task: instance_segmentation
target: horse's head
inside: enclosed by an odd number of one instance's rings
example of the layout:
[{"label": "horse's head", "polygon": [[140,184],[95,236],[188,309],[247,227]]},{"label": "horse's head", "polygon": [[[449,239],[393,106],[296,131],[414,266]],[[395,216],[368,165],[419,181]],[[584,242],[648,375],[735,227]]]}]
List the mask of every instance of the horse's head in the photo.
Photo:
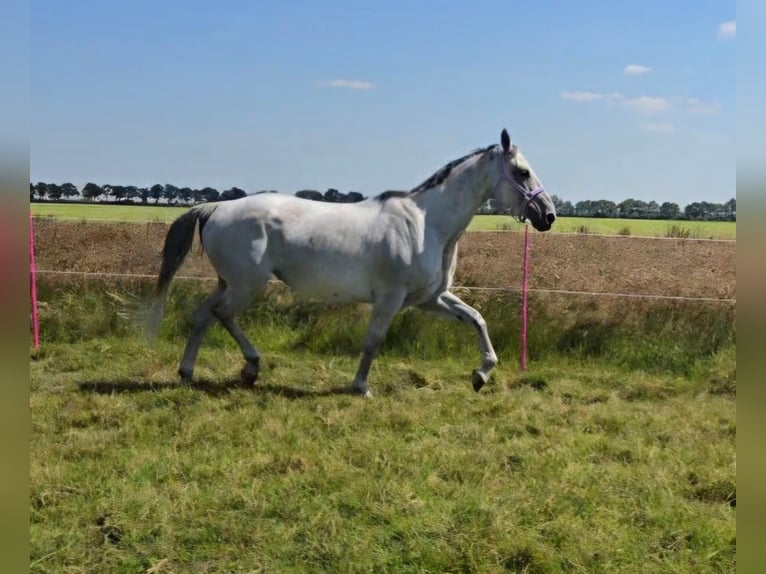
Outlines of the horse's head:
[{"label": "horse's head", "polygon": [[502,206],[503,210],[508,210],[521,221],[528,220],[537,231],[549,231],[556,218],[556,211],[552,199],[543,187],[530,165],[516,146],[511,144],[510,136],[504,128],[501,134],[500,148],[488,155],[494,163],[497,174],[491,197]]}]

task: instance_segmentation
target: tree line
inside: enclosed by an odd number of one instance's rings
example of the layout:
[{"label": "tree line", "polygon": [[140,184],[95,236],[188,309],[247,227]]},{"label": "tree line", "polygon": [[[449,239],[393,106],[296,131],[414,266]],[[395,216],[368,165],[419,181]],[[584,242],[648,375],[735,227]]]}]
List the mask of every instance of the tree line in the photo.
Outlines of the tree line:
[{"label": "tree line", "polygon": [[154,205],[188,205],[197,203],[236,199],[248,195],[245,191],[237,187],[233,187],[222,192],[210,187],[195,189],[187,187],[180,187],[170,184],[156,184],[150,187],[146,187],[115,185],[101,185],[93,183],[87,183],[80,190],[72,183],[60,184],[39,182],[36,184],[30,183],[30,201],[58,201],[63,200],[108,203]]},{"label": "tree line", "polygon": [[[39,182],[30,184],[30,201],[74,201],[127,204],[181,206],[199,203],[230,200],[248,196],[247,192],[236,186],[220,192],[211,186],[197,189],[166,184],[156,184],[150,187],[86,184],[80,189],[71,183],[60,184]],[[725,203],[693,202],[682,208],[675,202],[666,202],[644,201],[630,198],[618,203],[610,200],[587,200],[571,203],[553,194],[552,199],[559,216],[571,216],[599,218],[729,221],[736,221],[736,199],[732,198]],[[316,190],[305,189],[296,192],[295,196],[317,201],[341,203],[351,203],[364,200],[365,196],[361,192],[351,191],[344,193],[332,187],[323,193]],[[499,214],[503,213],[492,199],[479,208],[479,213]],[[278,193],[274,190],[262,190],[255,193]]]},{"label": "tree line", "polygon": [[[170,184],[156,184],[150,187],[114,185],[100,185],[93,183],[87,183],[80,189],[72,183],[60,184],[40,182],[30,184],[30,202],[62,201],[148,205],[183,206],[206,202],[224,201],[244,197],[250,194],[239,187],[233,187],[221,192],[211,187],[196,189],[188,187],[180,187]],[[324,193],[314,190],[300,190],[294,194],[299,197],[319,201],[343,203],[361,202],[365,198],[363,194],[353,191],[345,193],[331,187]],[[277,193],[277,190],[262,190],[254,194]]]},{"label": "tree line", "polygon": [[[559,216],[571,216],[595,218],[654,219],[661,220],[694,220],[717,221],[736,221],[736,199],[733,198],[724,203],[703,202],[693,202],[687,205],[683,209],[675,202],[664,202],[660,204],[654,201],[646,201],[629,198],[618,203],[610,200],[583,200],[573,204],[569,201],[563,200],[555,194],[551,196]],[[494,200],[490,200],[481,208],[480,213],[501,213],[502,211],[494,208],[495,204]]]}]

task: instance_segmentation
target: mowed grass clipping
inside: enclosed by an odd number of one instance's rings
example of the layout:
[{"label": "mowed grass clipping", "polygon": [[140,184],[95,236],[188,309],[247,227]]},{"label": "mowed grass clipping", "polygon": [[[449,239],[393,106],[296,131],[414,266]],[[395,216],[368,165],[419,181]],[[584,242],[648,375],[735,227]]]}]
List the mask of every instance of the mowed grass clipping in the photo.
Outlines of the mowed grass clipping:
[{"label": "mowed grass clipping", "polygon": [[[558,218],[553,229],[553,233],[589,233],[607,235],[623,235],[657,237],[685,237],[695,239],[736,239],[736,222],[673,221],[655,220],[639,220],[569,217]],[[183,207],[147,206],[133,205],[63,204],[35,203],[31,206],[32,213],[39,217],[46,217],[92,221],[168,222],[173,220],[189,208]],[[473,231],[523,230],[524,224],[517,222],[512,216],[496,215],[476,215],[467,229]]]},{"label": "mowed grass clipping", "polygon": [[[161,336],[153,347],[141,340],[136,322],[147,289],[138,284],[42,282],[44,347],[31,360],[31,572],[604,572],[734,572],[736,560],[736,363],[731,317],[713,309],[690,313],[653,307],[647,324],[637,315],[619,327],[597,317],[560,325],[534,308],[534,352],[528,373],[518,373],[516,328],[501,302],[479,301],[502,359],[493,379],[479,395],[471,390],[468,376],[479,360],[472,330],[412,311],[398,318],[382,355],[373,367],[369,381],[376,398],[368,401],[339,392],[353,378],[366,311],[354,308],[342,311],[271,296],[243,316],[242,324],[263,353],[263,373],[256,387],[244,387],[237,378],[242,356],[220,325],[210,331],[200,356],[194,385],[179,386],[175,372],[200,287],[182,283],[174,287]],[[630,333],[648,332],[628,345]]]}]

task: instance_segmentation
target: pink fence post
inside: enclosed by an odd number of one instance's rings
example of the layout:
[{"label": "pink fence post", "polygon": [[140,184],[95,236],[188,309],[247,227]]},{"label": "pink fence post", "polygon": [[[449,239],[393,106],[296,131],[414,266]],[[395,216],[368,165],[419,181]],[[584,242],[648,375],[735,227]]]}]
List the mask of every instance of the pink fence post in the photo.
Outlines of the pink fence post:
[{"label": "pink fence post", "polygon": [[521,325],[521,348],[520,371],[526,371],[527,367],[527,317],[528,311],[527,307],[528,291],[529,257],[529,230],[528,225],[525,225],[524,244],[522,287]]},{"label": "pink fence post", "polygon": [[30,288],[31,292],[32,310],[33,334],[34,348],[38,349],[40,345],[39,330],[39,322],[36,281],[36,268],[34,242],[34,228],[33,215],[30,211],[30,277],[31,281]]}]

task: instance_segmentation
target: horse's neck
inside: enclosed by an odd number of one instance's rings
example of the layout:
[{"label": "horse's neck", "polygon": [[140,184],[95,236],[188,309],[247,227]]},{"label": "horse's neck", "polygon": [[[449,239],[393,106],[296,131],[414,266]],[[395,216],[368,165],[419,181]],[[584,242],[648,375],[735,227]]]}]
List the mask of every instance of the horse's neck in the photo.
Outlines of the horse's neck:
[{"label": "horse's neck", "polygon": [[455,171],[443,184],[421,192],[416,201],[425,212],[427,226],[433,228],[446,243],[463,233],[479,208],[484,201],[491,184],[485,163],[478,160],[467,160],[467,165],[458,167]]}]

